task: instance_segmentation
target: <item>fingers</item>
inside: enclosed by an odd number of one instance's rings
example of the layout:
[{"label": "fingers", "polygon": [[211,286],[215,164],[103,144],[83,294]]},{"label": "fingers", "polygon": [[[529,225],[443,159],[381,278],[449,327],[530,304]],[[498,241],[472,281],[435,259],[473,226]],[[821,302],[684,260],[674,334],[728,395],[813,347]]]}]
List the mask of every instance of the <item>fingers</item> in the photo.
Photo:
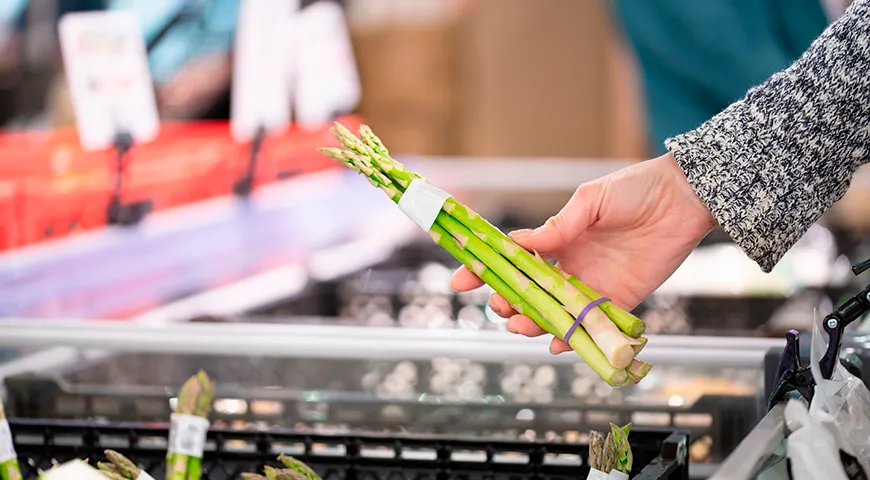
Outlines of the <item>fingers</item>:
[{"label": "fingers", "polygon": [[561,339],[557,338],[553,338],[551,342],[550,349],[550,353],[554,355],[559,355],[557,354],[568,352],[573,350],[568,344]]},{"label": "fingers", "polygon": [[510,233],[511,238],[526,249],[541,252],[552,252],[557,251],[573,241],[597,220],[598,215],[604,191],[602,182],[592,182],[583,185],[577,189],[571,199],[557,214],[550,218],[541,226],[534,230],[521,230]]},{"label": "fingers", "polygon": [[514,309],[502,296],[497,294],[492,294],[489,300],[489,305],[492,310],[498,315],[503,318],[509,318],[517,313]]},{"label": "fingers", "polygon": [[460,292],[473,290],[484,285],[484,282],[481,280],[473,273],[464,266],[461,266],[454,274],[451,280],[450,287],[453,291]]},{"label": "fingers", "polygon": [[[523,315],[512,315],[508,321],[506,327],[510,332],[528,337],[537,337],[548,333],[533,322],[530,318]],[[550,349],[551,354],[555,355],[574,350],[568,344],[561,339],[554,337],[551,342]]]},{"label": "fingers", "polygon": [[532,320],[528,317],[523,315],[515,314],[510,317],[506,325],[507,330],[513,333],[529,337],[537,337],[547,333],[546,331],[541,328]]}]

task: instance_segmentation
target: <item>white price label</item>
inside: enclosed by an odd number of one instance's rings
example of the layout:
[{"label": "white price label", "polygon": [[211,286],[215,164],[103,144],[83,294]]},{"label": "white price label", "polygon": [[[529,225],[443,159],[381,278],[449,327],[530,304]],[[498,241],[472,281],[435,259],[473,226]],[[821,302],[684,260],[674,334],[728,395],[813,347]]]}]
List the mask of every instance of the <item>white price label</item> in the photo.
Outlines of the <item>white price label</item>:
[{"label": "white price label", "polygon": [[59,22],[59,35],[67,80],[76,117],[77,130],[84,149],[97,150],[111,147],[118,132],[130,134],[137,143],[145,143],[154,139],[159,131],[159,117],[148,64],[144,38],[136,15],[129,11],[104,11],[66,14]]},{"label": "white price label", "polygon": [[209,421],[205,418],[191,415],[181,414],[172,414],[170,418],[170,428],[168,444],[168,451],[198,458],[202,457],[209,425]]},{"label": "white price label", "polygon": [[318,2],[302,10],[294,21],[291,30],[295,36],[294,44],[298,45],[294,72],[294,111],[297,122],[303,125],[319,126],[330,121],[333,114],[351,112],[357,107],[361,96],[361,86],[346,19],[341,6],[334,2]]},{"label": "white price label", "polygon": [[289,124],[291,107],[290,81],[293,50],[288,24],[299,7],[299,0],[270,1],[266,0],[245,0],[241,3],[234,48],[231,117],[231,134],[236,141],[243,142],[252,140],[259,129],[274,132],[282,130]]},{"label": "white price label", "polygon": [[13,459],[18,459],[14,448],[11,431],[8,423],[5,419],[0,421],[0,462],[2,462]]}]

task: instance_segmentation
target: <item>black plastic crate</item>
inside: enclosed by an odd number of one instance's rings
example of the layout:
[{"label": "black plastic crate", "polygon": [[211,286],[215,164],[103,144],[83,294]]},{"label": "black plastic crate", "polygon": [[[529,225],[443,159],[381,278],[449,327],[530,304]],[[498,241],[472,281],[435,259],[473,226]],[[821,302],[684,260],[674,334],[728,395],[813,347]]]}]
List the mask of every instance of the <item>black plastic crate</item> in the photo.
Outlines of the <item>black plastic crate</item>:
[{"label": "black plastic crate", "polygon": [[[583,432],[607,428],[609,423],[624,424],[631,422],[638,427],[686,430],[700,443],[710,442],[708,462],[723,460],[761,417],[760,403],[755,396],[704,396],[683,407],[632,401],[630,391],[607,389],[608,397],[572,397],[569,386],[573,369],[557,369],[558,381],[551,402],[521,401],[500,389],[498,377],[505,374],[505,364],[484,364],[483,398],[475,400],[453,399],[431,392],[430,366],[423,362],[418,365],[420,381],[413,395],[381,397],[375,391],[362,391],[360,379],[375,370],[390,371],[399,361],[322,360],[194,355],[124,354],[93,362],[77,362],[62,370],[5,377],[7,414],[21,418],[83,419],[116,422],[163,422],[171,414],[168,400],[188,377],[204,367],[218,384],[213,419],[217,425],[239,428],[269,427],[324,432],[368,431],[447,435],[470,435],[513,440],[583,441]],[[226,399],[235,404],[244,404],[244,408],[223,409],[220,404]]]},{"label": "black plastic crate", "polygon": [[[277,466],[276,457],[281,453],[292,455],[307,463],[326,480],[349,479],[393,480],[456,479],[584,479],[588,473],[588,445],[577,444],[504,441],[427,436],[357,435],[315,435],[282,430],[258,431],[230,430],[212,428],[208,434],[203,463],[203,480],[226,480],[239,478],[239,473],[260,471],[265,464]],[[109,448],[119,451],[143,467],[155,478],[162,478],[168,429],[166,425],[126,423],[108,424],[68,421],[9,419],[15,445],[25,479],[35,479],[41,470],[49,469],[53,464],[79,458],[94,462],[103,459],[103,450]],[[678,431],[632,429],[630,437],[634,457],[633,480],[685,480],[689,479],[687,456],[688,434]]]}]

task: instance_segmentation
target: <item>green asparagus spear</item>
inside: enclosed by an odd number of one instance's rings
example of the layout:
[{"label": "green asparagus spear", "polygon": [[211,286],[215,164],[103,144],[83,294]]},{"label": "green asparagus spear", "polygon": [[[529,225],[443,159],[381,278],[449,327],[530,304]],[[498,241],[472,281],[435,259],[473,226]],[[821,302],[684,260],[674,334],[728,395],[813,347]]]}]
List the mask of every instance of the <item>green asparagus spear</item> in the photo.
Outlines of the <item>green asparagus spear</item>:
[{"label": "green asparagus spear", "polygon": [[[464,226],[445,212],[441,212],[436,223],[460,242],[462,249],[479,256],[480,262],[469,263],[467,258],[460,258],[449,248],[450,253],[473,271],[487,271],[489,279],[482,279],[499,293],[506,292],[511,296],[507,301],[528,315],[525,303],[535,306],[532,319],[548,332],[561,338],[574,320],[561,305],[521,273],[517,269]],[[365,144],[339,124],[332,129],[346,150],[334,149],[320,149],[328,156],[344,163],[354,170],[368,177],[371,183],[384,191],[395,203],[400,201],[404,185],[409,185],[412,180],[419,177],[388,157],[382,143],[365,128],[360,128],[361,136],[367,140]],[[631,339],[616,338],[616,342],[602,343],[613,347],[608,354],[622,348],[615,363],[606,357],[602,357],[602,352],[583,329],[578,329],[570,340],[576,346],[575,350],[606,380],[613,386],[626,384],[629,379],[623,368],[615,368],[613,363],[627,367],[634,355],[633,344],[639,343]],[[502,285],[493,285],[489,280],[496,276],[511,289],[504,289]],[[443,238],[443,232],[429,233],[437,243]],[[595,312],[584,321],[590,325],[595,325]],[[605,317],[604,319],[616,335],[622,335]],[[561,328],[555,328],[553,321],[559,321]],[[492,268],[499,269],[494,276],[490,273]],[[567,283],[558,276],[560,284]],[[517,295],[526,302],[518,302]],[[555,273],[543,269],[555,277]],[[547,321],[541,323],[540,316]],[[496,267],[490,262],[498,262]]]},{"label": "green asparagus spear", "polygon": [[287,468],[295,471],[302,475],[305,478],[309,480],[321,480],[321,478],[306,464],[290,456],[281,453],[278,458],[279,461],[284,464]]},{"label": "green asparagus spear", "polygon": [[627,474],[631,472],[633,460],[631,448],[628,439],[628,432],[630,424],[621,428],[611,423],[611,431],[609,436],[612,437],[612,444],[615,455],[616,464],[614,468],[619,471]]},{"label": "green asparagus spear", "polygon": [[118,452],[111,450],[105,450],[105,455],[110,462],[109,466],[113,468],[107,470],[104,468],[107,464],[99,462],[97,467],[101,470],[110,471],[118,474],[125,478],[132,480],[136,480],[141,472],[137,465]]},{"label": "green asparagus spear", "polygon": [[[0,480],[21,480],[22,476],[17,459],[18,458],[11,458],[4,461],[0,462]],[[6,430],[8,427],[2,402],[0,400],[0,424],[1,422],[0,428]],[[7,441],[12,442],[11,435],[8,439],[0,438],[0,441]],[[0,432],[1,434],[5,432]]]},{"label": "green asparagus spear", "polygon": [[[487,272],[487,276],[493,283],[487,282],[492,288],[504,296],[508,302],[537,322],[533,315],[545,319],[538,324],[550,333],[561,338],[574,320],[554,299],[527,278],[496,252],[489,248],[464,226],[442,210],[429,234],[435,241],[476,274],[482,275]],[[385,180],[370,159],[356,152],[366,152],[366,145],[360,145],[349,132],[341,134],[343,127],[336,125],[340,141],[349,151],[332,148],[319,149],[322,153],[347,165],[352,169],[368,177],[370,182],[385,192],[395,202],[399,202],[403,193],[398,181]],[[614,386],[625,385],[629,378],[624,368],[615,368],[583,329],[577,329],[569,341],[575,350],[605,381]],[[456,249],[443,237],[447,231],[458,241],[462,250],[468,250],[471,255],[482,255],[477,263],[464,255],[457,255]],[[629,358],[622,361],[627,365],[633,357],[633,349],[629,346]],[[493,276],[498,276],[500,281],[493,280]],[[555,322],[559,322],[560,327],[555,327]],[[466,242],[472,249],[466,249]],[[371,156],[370,148],[366,153]]]},{"label": "green asparagus spear", "polygon": [[[213,400],[215,385],[204,371],[200,370],[197,374],[188,379],[182,387],[178,399],[176,413],[196,416],[205,418]],[[201,476],[201,459],[175,452],[167,452],[166,475],[166,480],[199,480]]]},{"label": "green asparagus spear", "polygon": [[627,369],[627,372],[631,378],[633,383],[639,383],[648,373],[651,369],[652,365],[636,359],[634,359]]}]

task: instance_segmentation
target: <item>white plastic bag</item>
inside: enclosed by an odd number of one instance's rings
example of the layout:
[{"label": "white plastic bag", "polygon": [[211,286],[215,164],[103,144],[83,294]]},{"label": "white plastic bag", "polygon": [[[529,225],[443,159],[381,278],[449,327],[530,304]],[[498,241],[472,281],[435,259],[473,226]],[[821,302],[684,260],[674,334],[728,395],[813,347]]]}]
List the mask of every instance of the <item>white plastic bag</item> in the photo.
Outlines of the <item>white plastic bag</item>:
[{"label": "white plastic bag", "polygon": [[870,392],[861,380],[853,375],[837,361],[830,379],[823,378],[819,364],[829,343],[828,335],[820,326],[820,322],[814,322],[810,366],[816,386],[813,399],[809,408],[809,416],[828,430],[833,437],[846,462],[845,467],[850,478],[866,478],[866,472],[870,472]]},{"label": "white plastic bag", "polygon": [[793,480],[849,480],[840,459],[839,450],[835,436],[824,426],[818,421],[809,415],[807,408],[802,400],[790,399],[786,405],[784,415],[787,426],[792,433],[788,436],[787,447],[787,456],[791,463],[791,476]]}]

